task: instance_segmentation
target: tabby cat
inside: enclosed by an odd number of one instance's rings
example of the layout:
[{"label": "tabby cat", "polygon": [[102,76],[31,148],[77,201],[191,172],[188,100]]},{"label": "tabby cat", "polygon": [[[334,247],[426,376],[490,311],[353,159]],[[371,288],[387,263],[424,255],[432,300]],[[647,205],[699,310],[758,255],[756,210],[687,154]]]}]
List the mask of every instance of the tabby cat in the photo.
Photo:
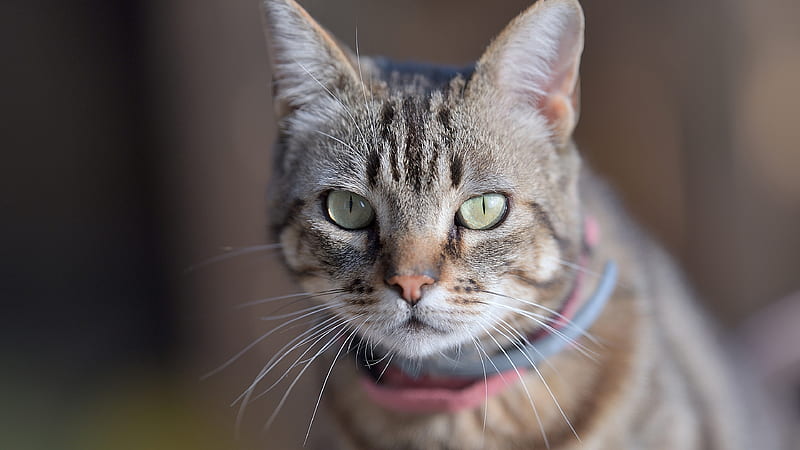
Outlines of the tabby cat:
[{"label": "tabby cat", "polygon": [[322,411],[335,426],[325,448],[433,448],[732,449],[770,448],[747,416],[743,390],[737,387],[684,282],[667,255],[628,220],[600,181],[583,164],[571,136],[579,115],[578,66],[583,47],[584,16],[577,0],[540,0],[512,21],[473,66],[461,69],[394,63],[383,58],[364,58],[337,42],[293,0],[266,0],[265,7],[274,71],[274,96],[281,126],[272,186],[274,227],[288,268],[315,300],[318,323],[304,336],[318,346],[305,357],[327,358]]}]

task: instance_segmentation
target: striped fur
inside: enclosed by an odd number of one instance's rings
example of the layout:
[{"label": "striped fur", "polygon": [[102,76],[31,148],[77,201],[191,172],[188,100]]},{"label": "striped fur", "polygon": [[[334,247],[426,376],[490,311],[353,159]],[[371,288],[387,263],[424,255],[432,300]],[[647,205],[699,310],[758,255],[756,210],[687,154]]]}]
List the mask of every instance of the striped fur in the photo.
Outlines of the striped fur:
[{"label": "striped fur", "polygon": [[[448,414],[410,415],[387,411],[370,402],[354,380],[359,376],[353,364],[337,364],[323,404],[339,430],[333,441],[341,448],[499,448],[671,448],[752,448],[732,382],[687,289],[664,254],[630,224],[603,187],[584,167],[570,136],[577,119],[577,67],[582,45],[583,18],[576,0],[541,0],[507,27],[475,67],[460,69],[393,64],[383,59],[359,58],[339,45],[292,0],[267,0],[266,9],[275,69],[275,96],[281,134],[272,189],[274,229],[283,247],[286,264],[305,288],[315,293],[340,288],[344,294],[324,298],[365,342],[411,359],[478,343],[492,353],[510,342],[507,329],[530,333],[540,326],[512,309],[538,313],[544,311],[518,299],[533,301],[546,308],[558,309],[573,285],[576,272],[567,262],[576,262],[583,249],[581,224],[587,214],[597,218],[604,232],[601,244],[593,250],[589,271],[597,270],[605,259],[615,259],[621,267],[621,282],[604,313],[590,332],[599,344],[584,339],[579,343],[594,350],[594,361],[577,351],[565,351],[477,410]],[[489,191],[509,197],[509,215],[497,228],[481,232],[457,226],[453,217],[463,201]],[[350,191],[367,198],[375,209],[376,222],[362,230],[342,230],[324,212],[325,194],[335,189]],[[416,307],[410,308],[385,281],[387,274],[424,273],[436,279]]]}]

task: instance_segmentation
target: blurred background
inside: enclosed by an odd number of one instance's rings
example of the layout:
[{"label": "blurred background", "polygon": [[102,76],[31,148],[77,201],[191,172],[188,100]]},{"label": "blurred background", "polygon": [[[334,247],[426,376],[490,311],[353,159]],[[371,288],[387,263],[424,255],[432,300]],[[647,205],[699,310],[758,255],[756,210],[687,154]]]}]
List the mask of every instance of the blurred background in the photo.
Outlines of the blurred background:
[{"label": "blurred background", "polygon": [[[265,201],[275,131],[268,59],[258,0],[202,0],[35,2],[7,0],[0,4],[2,131],[0,257],[0,447],[11,449],[141,449],[300,448],[318,387],[314,373],[303,378],[270,432],[258,431],[281,395],[257,401],[243,418],[242,437],[234,439],[235,410],[228,407],[293,331],[268,338],[230,366],[202,382],[200,378],[276,325],[258,318],[296,305],[277,304],[236,308],[247,301],[297,292],[272,252],[257,252],[184,271],[216,255],[269,242]],[[582,67],[582,115],[576,138],[588,161],[611,182],[633,214],[681,263],[707,308],[730,336],[751,336],[747,341],[775,387],[800,379],[797,342],[774,331],[800,328],[799,300],[786,300],[800,288],[800,127],[796,124],[800,95],[800,5],[794,0],[675,0],[608,0],[583,2],[587,17],[586,49]],[[491,38],[530,1],[426,0],[306,0],[300,2],[341,40],[353,46],[357,28],[361,53],[460,65],[476,60]],[[800,404],[800,389],[783,396]]]}]

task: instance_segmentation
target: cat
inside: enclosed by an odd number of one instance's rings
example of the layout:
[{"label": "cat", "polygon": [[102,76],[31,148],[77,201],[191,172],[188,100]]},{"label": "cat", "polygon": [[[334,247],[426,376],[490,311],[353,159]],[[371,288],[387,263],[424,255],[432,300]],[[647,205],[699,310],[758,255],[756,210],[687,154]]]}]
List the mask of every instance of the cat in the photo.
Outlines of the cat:
[{"label": "cat", "polygon": [[[386,59],[363,57],[338,42],[292,0],[265,0],[264,7],[273,65],[274,99],[280,127],[272,185],[271,223],[289,270],[316,302],[308,314],[318,319],[302,341],[316,347],[306,358],[327,358],[321,409],[333,425],[332,436],[325,436],[325,449],[421,448],[746,449],[775,447],[749,415],[757,410],[749,388],[741,386],[694,301],[693,294],[666,253],[628,218],[604,184],[584,165],[571,136],[579,115],[579,64],[584,42],[584,16],[577,0],[540,0],[508,24],[473,67],[455,68],[395,63]],[[348,357],[358,364],[335,364]]]}]

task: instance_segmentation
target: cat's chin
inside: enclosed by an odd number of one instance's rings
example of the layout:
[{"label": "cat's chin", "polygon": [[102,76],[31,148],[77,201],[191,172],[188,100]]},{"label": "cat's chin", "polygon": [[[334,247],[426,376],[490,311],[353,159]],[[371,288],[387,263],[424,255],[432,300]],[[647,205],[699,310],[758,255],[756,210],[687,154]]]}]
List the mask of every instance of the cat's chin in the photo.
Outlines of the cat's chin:
[{"label": "cat's chin", "polygon": [[466,343],[470,342],[470,335],[458,330],[448,330],[428,324],[419,320],[409,319],[390,330],[381,336],[365,336],[368,341],[376,342],[385,352],[397,355],[407,359],[422,359],[442,354],[458,348]]}]

